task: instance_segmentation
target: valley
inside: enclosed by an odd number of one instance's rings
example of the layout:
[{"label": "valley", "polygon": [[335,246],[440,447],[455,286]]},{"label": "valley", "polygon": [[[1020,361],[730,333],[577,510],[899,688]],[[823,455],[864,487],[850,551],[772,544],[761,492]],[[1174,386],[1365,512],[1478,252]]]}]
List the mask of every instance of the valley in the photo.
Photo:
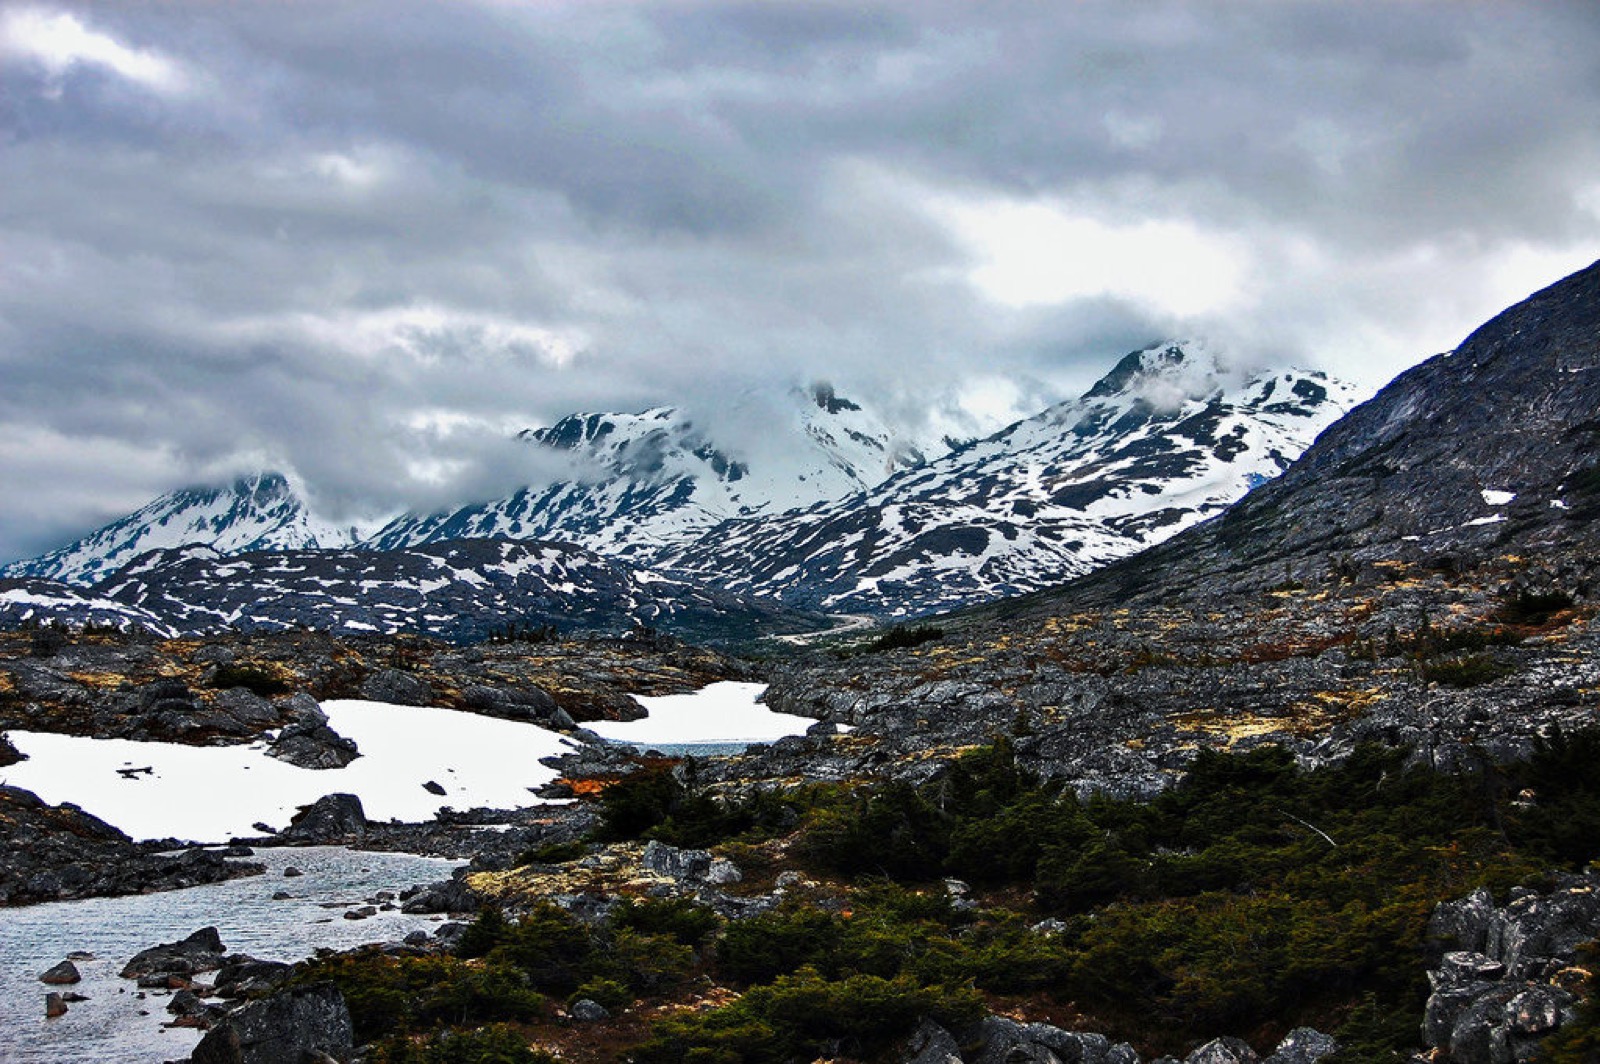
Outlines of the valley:
[{"label": "valley", "polygon": [[[712,524],[659,575],[617,554],[534,539],[451,539],[383,550],[292,547],[232,555],[204,545],[147,555],[81,591],[84,614],[64,610],[72,586],[42,574],[13,579],[0,655],[0,759],[14,766],[42,733],[259,752],[331,781],[326,793],[242,846],[333,844],[446,855],[467,863],[393,902],[452,931],[300,958],[224,1008],[194,971],[182,986],[210,1004],[196,1061],[267,1013],[339,1001],[338,1054],[372,1061],[838,1061],[1296,1064],[1423,1060],[1469,1064],[1592,1060],[1600,776],[1600,561],[1593,415],[1600,398],[1600,263],[1534,295],[1344,414],[1331,382],[1271,374],[1159,407],[1140,389],[1196,366],[1182,345],[1136,351],[1074,405],[900,470],[844,500]],[[442,810],[430,820],[369,816],[331,784],[377,742],[342,715],[346,699],[537,727],[552,745],[523,757],[523,806]],[[151,847],[9,791],[7,838],[54,838],[53,867],[5,869],[10,902],[144,889]],[[673,699],[754,695],[787,726],[705,732],[735,748],[700,755],[636,727],[665,722]],[[1119,548],[1053,554],[1091,516]],[[458,722],[415,746],[506,742]],[[906,519],[919,508],[949,520],[928,537]],[[977,544],[978,532],[1011,543],[1018,565]],[[120,882],[81,870],[108,861],[129,868]],[[208,880],[240,874],[195,856]],[[592,421],[571,429],[574,443],[602,435]]]}]

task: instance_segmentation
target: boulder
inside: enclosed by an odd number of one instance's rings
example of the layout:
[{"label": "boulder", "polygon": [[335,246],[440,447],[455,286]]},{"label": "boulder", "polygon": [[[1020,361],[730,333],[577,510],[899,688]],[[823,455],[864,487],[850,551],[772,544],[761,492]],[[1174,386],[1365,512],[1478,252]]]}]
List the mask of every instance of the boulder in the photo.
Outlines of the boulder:
[{"label": "boulder", "polygon": [[641,857],[641,865],[647,871],[659,876],[681,882],[693,879],[703,879],[711,869],[713,859],[711,854],[705,850],[681,849],[652,839],[647,845]]},{"label": "boulder", "polygon": [[1263,1060],[1261,1064],[1314,1064],[1318,1061],[1337,1052],[1340,1047],[1336,1039],[1313,1028],[1300,1027],[1294,1029],[1280,1042],[1271,1055]]},{"label": "boulder", "polygon": [[1232,1037],[1221,1037],[1213,1040],[1190,1053],[1185,1059],[1185,1064],[1257,1064],[1258,1056],[1249,1045],[1240,1039]]},{"label": "boulder", "polygon": [[330,727],[326,716],[313,698],[302,692],[291,697],[286,704],[292,720],[269,746],[268,755],[303,768],[318,770],[342,768],[359,756],[358,748],[353,741],[341,736]]},{"label": "boulder", "polygon": [[1005,1017],[991,1015],[980,1022],[973,1031],[973,1039],[982,1046],[974,1059],[979,1064],[1105,1064],[1112,1048],[1109,1040],[1104,1035],[1068,1031],[1043,1023],[1021,1023]]},{"label": "boulder", "polygon": [[358,840],[365,838],[367,823],[359,797],[346,793],[333,793],[325,796],[309,806],[302,806],[279,837],[287,841],[318,843],[329,843]]},{"label": "boulder", "polygon": [[219,1021],[195,1048],[190,1058],[193,1064],[301,1064],[306,1058],[318,1059],[314,1054],[323,1054],[338,1060],[347,1059],[354,1045],[350,1013],[342,995],[331,983],[321,983],[278,993],[272,997],[248,1003]]},{"label": "boulder", "polygon": [[552,716],[559,711],[554,699],[541,688],[531,685],[516,689],[494,688],[482,685],[469,685],[462,690],[462,698],[467,708],[482,714],[506,719],[533,722],[549,722]]},{"label": "boulder", "polygon": [[54,992],[46,993],[45,1004],[46,1018],[55,1018],[65,1014],[68,1010],[61,994]]},{"label": "boulder", "polygon": [[287,979],[293,971],[288,963],[253,958],[246,956],[237,956],[221,967],[214,978],[212,992],[217,996],[227,998],[253,996],[275,988]]},{"label": "boulder", "polygon": [[81,974],[71,960],[63,960],[40,975],[38,980],[49,985],[72,985],[81,981]]},{"label": "boulder", "polygon": [[907,1042],[901,1057],[903,1064],[962,1064],[960,1048],[954,1037],[942,1026],[930,1019],[925,1018]]},{"label": "boulder", "polygon": [[568,1011],[572,1018],[581,1022],[596,1022],[610,1018],[610,1012],[603,1006],[591,999],[585,998],[572,1003]]},{"label": "boulder", "polygon": [[121,977],[137,979],[148,977],[186,976],[219,968],[224,964],[223,954],[227,951],[215,926],[199,929],[181,941],[156,946],[139,952],[121,970]]}]

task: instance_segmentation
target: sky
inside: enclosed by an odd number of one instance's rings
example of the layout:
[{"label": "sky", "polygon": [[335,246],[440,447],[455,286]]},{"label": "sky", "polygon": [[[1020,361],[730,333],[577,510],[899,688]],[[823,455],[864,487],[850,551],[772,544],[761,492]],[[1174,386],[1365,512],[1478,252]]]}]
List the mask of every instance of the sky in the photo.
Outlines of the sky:
[{"label": "sky", "polygon": [[576,411],[683,405],[738,447],[759,447],[763,421],[786,388],[825,378],[915,436],[936,427],[986,431],[1085,389],[1123,353],[1163,337],[1202,336],[1243,365],[1320,367],[1372,390],[1414,362],[1454,346],[1491,314],[1600,256],[1600,13],[1591,1],[944,2],[406,2],[73,4],[0,2],[0,562],[56,547],[167,490],[265,468],[289,471],[325,515],[340,521],[494,495],[542,474],[508,435]]}]

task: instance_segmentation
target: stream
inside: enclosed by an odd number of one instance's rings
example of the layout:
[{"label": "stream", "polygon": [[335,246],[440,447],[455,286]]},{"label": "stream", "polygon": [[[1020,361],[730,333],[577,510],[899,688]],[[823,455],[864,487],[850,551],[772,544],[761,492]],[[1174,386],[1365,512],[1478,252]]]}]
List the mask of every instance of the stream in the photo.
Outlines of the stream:
[{"label": "stream", "polygon": [[[379,891],[399,892],[413,885],[445,879],[461,862],[402,854],[362,852],[327,846],[304,848],[260,848],[250,860],[267,864],[266,875],[160,893],[44,904],[0,910],[0,1062],[152,1062],[185,1059],[204,1032],[161,1026],[172,1018],[165,1007],[171,992],[140,991],[116,974],[134,954],[153,945],[180,940],[201,927],[215,924],[230,955],[247,953],[261,959],[292,961],[310,956],[316,947],[347,948],[369,942],[398,940],[417,928],[431,932],[443,918],[386,912],[355,922],[342,915]],[[75,986],[48,987],[37,976],[75,951],[90,951],[95,959],[75,962],[84,980]],[[52,990],[84,993],[90,1000],[72,1004],[64,1017],[44,1018],[44,994]],[[305,873],[299,877],[284,878],[283,869],[292,865]],[[272,901],[278,890],[293,894],[290,900]]]}]

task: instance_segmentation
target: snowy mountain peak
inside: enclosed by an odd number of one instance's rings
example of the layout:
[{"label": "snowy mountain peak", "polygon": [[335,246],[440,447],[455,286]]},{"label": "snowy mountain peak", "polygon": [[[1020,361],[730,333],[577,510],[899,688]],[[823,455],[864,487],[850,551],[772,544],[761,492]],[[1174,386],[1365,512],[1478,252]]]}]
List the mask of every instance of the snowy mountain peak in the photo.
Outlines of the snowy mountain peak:
[{"label": "snowy mountain peak", "polygon": [[275,550],[345,546],[355,538],[355,532],[316,519],[286,476],[275,471],[240,477],[228,485],[184,489],[161,496],[140,509],[59,550],[0,569],[0,576],[48,578],[79,584],[94,584],[149,551],[201,543],[227,554],[253,550]]},{"label": "snowy mountain peak", "polygon": [[1205,397],[1226,386],[1229,375],[1210,348],[1199,340],[1159,342],[1126,355],[1082,397],[1082,401],[1124,398],[1143,401],[1158,409],[1168,409],[1185,400]]},{"label": "snowy mountain peak", "polygon": [[898,474],[858,498],[789,515],[727,523],[670,559],[678,569],[721,585],[825,610],[907,615],[1045,587],[1160,541],[1216,513],[1285,468],[1356,399],[1352,389],[1317,373],[1287,369],[1246,378],[1225,371],[1202,344],[1170,342],[1132,353],[1082,398],[1062,403],[938,460]]}]

